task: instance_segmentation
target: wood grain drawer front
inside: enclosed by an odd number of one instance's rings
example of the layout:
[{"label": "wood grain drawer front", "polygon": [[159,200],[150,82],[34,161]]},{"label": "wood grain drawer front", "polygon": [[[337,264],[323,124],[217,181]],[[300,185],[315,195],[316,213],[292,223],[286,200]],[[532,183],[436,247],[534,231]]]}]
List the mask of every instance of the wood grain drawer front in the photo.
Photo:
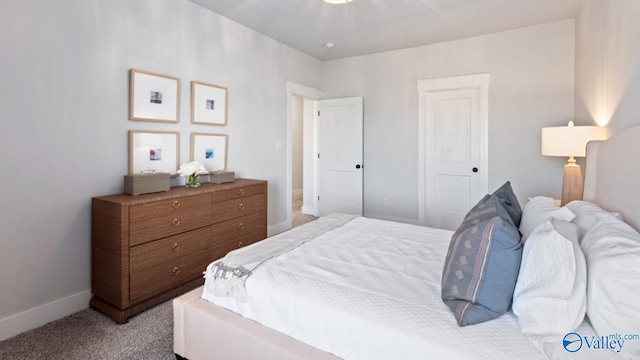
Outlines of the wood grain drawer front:
[{"label": "wood grain drawer front", "polygon": [[246,186],[226,190],[218,191],[212,193],[212,198],[213,202],[220,202],[247,197],[260,194],[266,194],[267,190],[265,184]]},{"label": "wood grain drawer front", "polygon": [[132,246],[165,237],[177,234],[211,224],[210,216],[211,200],[211,196],[205,195],[188,196],[177,199],[171,199],[130,206],[129,222],[130,224],[130,245]]},{"label": "wood grain drawer front", "polygon": [[261,240],[265,239],[265,235],[264,231],[260,230],[258,231],[250,232],[237,237],[229,238],[223,241],[214,241],[212,248],[212,253],[214,260],[220,259],[224,257],[229,252],[252,244]]},{"label": "wood grain drawer front", "polygon": [[211,227],[207,227],[134,247],[130,249],[130,302],[135,303],[202,276],[203,271],[212,260],[211,251]]},{"label": "wood grain drawer front", "polygon": [[[213,240],[212,251],[214,259],[224,256],[227,252],[265,238],[267,233],[266,216],[266,212],[261,212],[245,216],[240,218],[229,220],[225,222],[213,225]],[[248,234],[252,235],[248,238],[244,239]]]},{"label": "wood grain drawer front", "polygon": [[214,224],[228,220],[251,214],[264,210],[266,201],[266,194],[259,194],[261,195],[256,195],[222,202],[212,203],[212,221]]}]

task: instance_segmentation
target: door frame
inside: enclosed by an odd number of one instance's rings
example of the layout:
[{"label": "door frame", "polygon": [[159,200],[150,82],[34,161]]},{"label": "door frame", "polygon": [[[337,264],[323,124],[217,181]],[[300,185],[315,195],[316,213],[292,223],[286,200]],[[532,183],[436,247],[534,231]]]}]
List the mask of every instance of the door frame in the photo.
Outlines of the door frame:
[{"label": "door frame", "polygon": [[[292,96],[296,96],[314,101],[314,114],[316,113],[316,109],[315,101],[320,100],[321,95],[321,91],[317,89],[293,82],[286,81],[287,105],[286,147],[286,187],[285,191],[286,201],[286,213],[285,228],[280,231],[291,229],[292,225],[292,209],[293,183],[292,179],[293,171],[292,160],[293,145],[292,128],[293,119],[292,108]],[[305,183],[302,192],[312,190],[314,194],[314,199],[316,198],[317,190],[316,186],[317,180],[316,164],[315,160],[312,169],[313,173],[314,183],[311,190]],[[314,154],[316,151],[316,116],[314,116],[313,135],[313,142]],[[317,201],[313,202],[313,213],[317,215]],[[307,166],[304,171],[309,171]],[[304,144],[305,148],[309,144]]]},{"label": "door frame", "polygon": [[419,102],[418,115],[419,119],[418,140],[418,224],[426,225],[426,205],[425,201],[426,193],[426,139],[427,117],[425,109],[427,101],[427,94],[434,91],[453,90],[457,89],[480,88],[480,165],[480,185],[483,192],[488,192],[488,92],[490,80],[490,73],[482,73],[480,74],[475,74],[419,80],[417,83],[417,89],[419,93]]}]

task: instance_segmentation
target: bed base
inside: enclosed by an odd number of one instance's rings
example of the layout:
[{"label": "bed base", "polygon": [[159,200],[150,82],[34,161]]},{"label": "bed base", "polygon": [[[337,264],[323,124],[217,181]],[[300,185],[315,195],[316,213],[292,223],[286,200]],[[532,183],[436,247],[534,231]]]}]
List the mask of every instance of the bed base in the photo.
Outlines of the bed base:
[{"label": "bed base", "polygon": [[173,301],[174,319],[174,351],[178,360],[185,359],[193,360],[217,358],[221,359],[292,360],[336,360],[340,358],[263,326],[258,323],[240,316],[228,310],[201,299],[202,286],[177,298]]}]

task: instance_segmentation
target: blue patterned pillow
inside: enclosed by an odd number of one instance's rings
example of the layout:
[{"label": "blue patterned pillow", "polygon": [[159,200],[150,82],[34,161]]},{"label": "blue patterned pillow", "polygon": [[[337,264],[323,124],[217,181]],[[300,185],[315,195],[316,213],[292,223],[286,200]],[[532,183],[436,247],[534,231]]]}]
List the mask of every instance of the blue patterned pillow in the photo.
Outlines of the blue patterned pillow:
[{"label": "blue patterned pillow", "polygon": [[519,228],[522,214],[522,209],[509,181],[508,181],[495,191],[491,196],[499,198],[505,206],[507,212],[511,218],[515,226]]},{"label": "blue patterned pillow", "polygon": [[468,214],[463,222],[452,237],[444,266],[441,291],[443,301],[453,311],[459,326],[479,323],[497,318],[509,310],[519,270],[522,251],[521,237],[504,201],[497,196],[484,197]]}]

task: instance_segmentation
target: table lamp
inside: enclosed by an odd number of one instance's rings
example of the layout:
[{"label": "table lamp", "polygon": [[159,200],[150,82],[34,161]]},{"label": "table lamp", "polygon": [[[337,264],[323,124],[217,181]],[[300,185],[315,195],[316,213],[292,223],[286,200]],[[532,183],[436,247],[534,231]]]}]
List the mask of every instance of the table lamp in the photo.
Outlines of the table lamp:
[{"label": "table lamp", "polygon": [[541,154],[547,156],[569,156],[568,163],[564,166],[561,202],[561,207],[574,200],[582,200],[583,192],[583,181],[580,167],[576,162],[574,157],[582,157],[586,156],[586,146],[589,141],[596,140],[603,140],[607,138],[607,133],[606,128],[598,126],[574,126],[573,121],[569,121],[568,126],[550,127],[542,128],[541,135]]}]

